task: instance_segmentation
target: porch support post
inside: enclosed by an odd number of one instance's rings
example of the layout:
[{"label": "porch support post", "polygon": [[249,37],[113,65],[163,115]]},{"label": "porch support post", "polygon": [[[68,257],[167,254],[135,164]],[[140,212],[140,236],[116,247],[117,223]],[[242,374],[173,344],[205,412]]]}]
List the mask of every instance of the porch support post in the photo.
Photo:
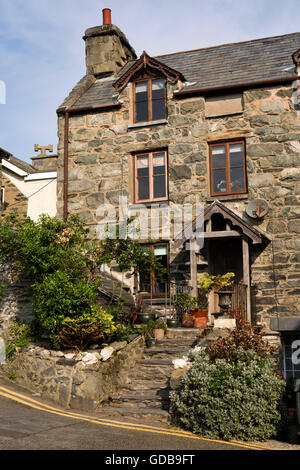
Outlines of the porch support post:
[{"label": "porch support post", "polygon": [[249,249],[249,245],[247,240],[243,238],[242,240],[243,258],[243,280],[244,282],[247,286],[246,292],[247,304],[247,321],[251,322],[251,296],[250,275],[250,270]]},{"label": "porch support post", "polygon": [[191,279],[190,284],[192,288],[191,293],[192,297],[196,297],[198,293],[197,282],[197,249],[198,245],[197,245],[196,241],[190,241],[189,245],[190,257],[190,271]]}]

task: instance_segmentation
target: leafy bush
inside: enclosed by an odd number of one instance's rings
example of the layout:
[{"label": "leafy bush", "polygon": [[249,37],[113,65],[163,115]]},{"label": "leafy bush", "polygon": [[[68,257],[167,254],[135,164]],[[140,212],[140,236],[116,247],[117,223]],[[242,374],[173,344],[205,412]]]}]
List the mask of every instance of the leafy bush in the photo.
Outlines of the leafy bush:
[{"label": "leafy bush", "polygon": [[250,323],[242,319],[238,321],[236,328],[226,337],[218,340],[207,347],[207,351],[212,359],[220,359],[224,358],[229,359],[235,357],[236,348],[241,347],[245,350],[251,350],[257,353],[261,357],[269,357],[276,353],[276,347],[269,345],[267,341],[263,337],[263,333],[252,327]]},{"label": "leafy bush", "polygon": [[17,347],[25,347],[30,345],[34,341],[35,337],[35,333],[34,328],[32,324],[28,324],[22,323],[16,320],[15,320],[10,323],[8,331],[10,340],[6,345],[6,355],[8,359],[12,358],[15,352]]},{"label": "leafy bush", "polygon": [[90,312],[88,312],[74,318],[67,317],[62,320],[61,326],[57,340],[60,346],[64,348],[77,347],[82,350],[86,348],[91,344],[99,341],[101,342],[110,340],[116,330],[112,316],[100,307],[93,306]]},{"label": "leafy bush", "polygon": [[58,346],[57,341],[58,336],[63,324],[63,320],[67,318],[73,319],[78,318],[83,314],[92,314],[93,308],[93,303],[97,296],[97,290],[95,285],[87,283],[84,279],[73,280],[67,272],[56,271],[55,273],[45,276],[41,282],[36,283],[33,290],[34,296],[34,313],[56,347]]},{"label": "leafy bush", "polygon": [[[158,272],[161,268],[161,264],[157,259],[154,254],[129,238],[125,239],[119,238],[92,242],[89,238],[89,230],[77,216],[71,216],[66,220],[51,217],[44,215],[36,222],[29,218],[21,219],[14,215],[0,219],[0,260],[12,262],[15,273],[25,273],[32,281],[32,287],[34,298],[34,314],[55,347],[60,347],[59,334],[64,326],[63,334],[66,339],[68,327],[68,342],[73,336],[76,346],[83,344],[87,341],[87,331],[91,331],[99,321],[97,314],[94,319],[90,316],[95,312],[94,307],[97,299],[99,283],[99,268],[102,264],[116,262],[121,272],[127,271],[134,273],[145,269]],[[120,300],[114,312],[114,320],[122,322],[127,319]],[[77,329],[80,339],[75,341],[75,336],[71,334],[71,327]],[[122,280],[121,291],[123,287]]]},{"label": "leafy bush", "polygon": [[231,357],[231,360],[221,359],[212,359],[205,350],[192,353],[190,357],[192,364],[182,379],[182,386],[177,390],[171,392],[171,409],[174,416],[185,428],[197,434],[210,438],[219,438],[225,440],[237,439],[246,441],[255,440],[261,441],[266,440],[277,434],[281,420],[280,405],[280,399],[285,387],[284,381],[275,373],[276,365],[273,359],[269,357],[263,358],[253,351],[239,347]]}]

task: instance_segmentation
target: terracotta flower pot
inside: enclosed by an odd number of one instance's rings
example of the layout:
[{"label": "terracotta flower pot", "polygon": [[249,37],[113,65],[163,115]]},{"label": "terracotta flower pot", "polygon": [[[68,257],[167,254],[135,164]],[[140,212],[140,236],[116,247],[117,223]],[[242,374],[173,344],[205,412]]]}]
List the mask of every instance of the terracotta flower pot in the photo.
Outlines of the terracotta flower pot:
[{"label": "terracotta flower pot", "polygon": [[160,340],[164,338],[164,330],[162,329],[154,329],[153,331],[154,337],[156,340]]},{"label": "terracotta flower pot", "polygon": [[193,326],[196,328],[206,328],[207,324],[207,317],[195,317]]},{"label": "terracotta flower pot", "polygon": [[194,318],[200,318],[207,317],[208,315],[208,310],[206,309],[196,309],[198,310],[194,309],[196,310],[192,310],[192,315],[193,313]]},{"label": "terracotta flower pot", "polygon": [[188,328],[192,328],[194,325],[194,320],[193,315],[192,315],[188,313],[184,313],[182,316],[182,326]]}]

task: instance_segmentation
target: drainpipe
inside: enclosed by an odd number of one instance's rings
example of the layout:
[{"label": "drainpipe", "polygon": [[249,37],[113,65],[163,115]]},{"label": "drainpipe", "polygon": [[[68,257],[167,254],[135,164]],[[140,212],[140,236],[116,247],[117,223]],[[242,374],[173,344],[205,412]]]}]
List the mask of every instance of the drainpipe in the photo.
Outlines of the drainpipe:
[{"label": "drainpipe", "polygon": [[63,202],[63,214],[65,221],[68,217],[68,154],[69,132],[69,111],[66,111],[65,114],[64,140],[64,169]]},{"label": "drainpipe", "polygon": [[57,115],[62,114],[65,116],[64,137],[64,173],[63,196],[63,215],[64,219],[68,219],[68,177],[69,143],[69,119],[71,114],[75,114],[86,113],[94,111],[112,108],[121,107],[121,103],[117,101],[115,102],[110,102],[99,105],[81,107],[67,108],[59,108],[57,111]]}]

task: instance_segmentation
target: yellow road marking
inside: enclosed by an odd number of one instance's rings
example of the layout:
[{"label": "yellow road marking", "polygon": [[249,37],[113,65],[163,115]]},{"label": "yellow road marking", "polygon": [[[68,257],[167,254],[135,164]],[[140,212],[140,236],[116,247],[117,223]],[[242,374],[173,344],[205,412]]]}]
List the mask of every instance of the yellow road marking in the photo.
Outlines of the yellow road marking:
[{"label": "yellow road marking", "polygon": [[217,443],[251,449],[254,450],[278,450],[280,449],[270,448],[254,444],[243,443],[238,441],[232,441],[230,442],[200,437],[188,432],[179,430],[172,429],[170,430],[158,427],[132,423],[126,423],[119,421],[111,420],[103,418],[97,418],[67,411],[63,411],[57,408],[38,402],[38,401],[21,394],[19,394],[3,387],[0,387],[0,395],[13,400],[37,410],[46,412],[79,420],[90,422],[94,424],[101,424],[105,426],[115,427],[123,429],[130,429],[134,430],[181,437]]}]

